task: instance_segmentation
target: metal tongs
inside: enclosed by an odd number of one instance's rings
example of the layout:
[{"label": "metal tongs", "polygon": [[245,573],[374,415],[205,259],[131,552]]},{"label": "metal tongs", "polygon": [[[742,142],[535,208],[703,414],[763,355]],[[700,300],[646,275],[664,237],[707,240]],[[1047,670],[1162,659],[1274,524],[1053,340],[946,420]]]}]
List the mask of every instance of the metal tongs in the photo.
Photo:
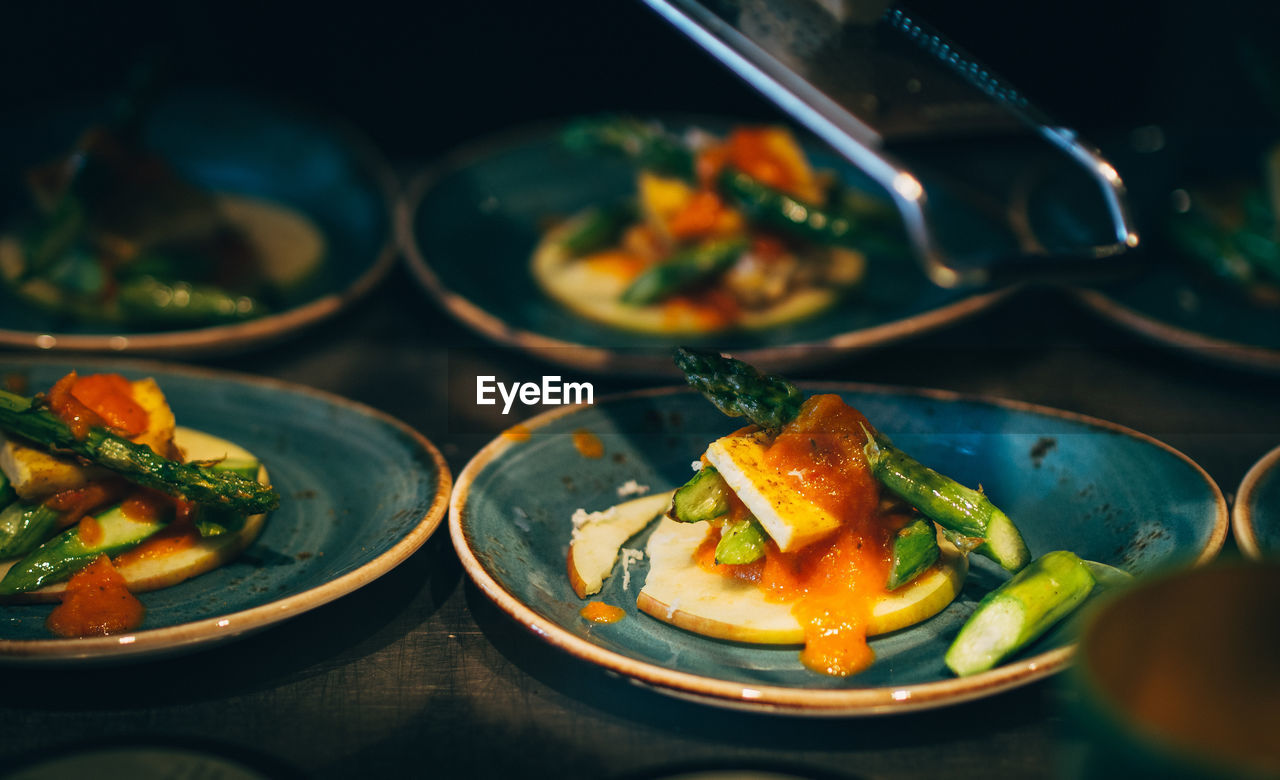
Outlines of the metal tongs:
[{"label": "metal tongs", "polygon": [[1115,169],[1072,130],[1052,123],[1020,94],[968,54],[898,6],[888,7],[876,0],[644,0],[651,7],[884,187],[895,201],[920,264],[932,282],[945,287],[989,284],[1032,277],[1109,270],[1112,258],[1139,244],[1125,201],[1123,184]]}]

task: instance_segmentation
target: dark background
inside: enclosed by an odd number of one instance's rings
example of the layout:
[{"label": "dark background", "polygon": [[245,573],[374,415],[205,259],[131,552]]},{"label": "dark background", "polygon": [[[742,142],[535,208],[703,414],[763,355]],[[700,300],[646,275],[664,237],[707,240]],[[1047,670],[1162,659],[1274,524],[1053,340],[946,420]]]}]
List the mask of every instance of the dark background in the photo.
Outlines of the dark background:
[{"label": "dark background", "polygon": [[[202,1],[164,4],[8,3],[0,13],[5,45],[0,47],[0,115],[15,115],[41,102],[121,87],[140,56],[162,55],[171,81],[229,84],[330,112],[364,129],[393,161],[424,161],[474,137],[515,124],[599,109],[686,109],[754,116],[774,116],[773,108],[636,0],[561,0],[557,2],[514,2],[282,4]],[[919,0],[907,7],[983,60],[1058,119],[1098,136],[1157,120],[1217,126],[1258,125],[1274,117],[1251,84],[1244,61],[1251,40],[1262,53],[1274,49],[1268,36],[1280,27],[1276,4],[1235,1],[1217,3],[1085,0],[1068,4]]]}]

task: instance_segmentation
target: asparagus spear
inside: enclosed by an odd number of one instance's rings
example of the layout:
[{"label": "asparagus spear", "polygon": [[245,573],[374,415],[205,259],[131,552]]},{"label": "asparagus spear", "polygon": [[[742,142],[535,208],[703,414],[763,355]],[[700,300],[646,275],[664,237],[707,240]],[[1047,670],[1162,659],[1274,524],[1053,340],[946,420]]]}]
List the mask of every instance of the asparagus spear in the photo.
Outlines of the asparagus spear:
[{"label": "asparagus spear", "polygon": [[565,224],[556,236],[557,243],[571,256],[577,257],[606,247],[614,243],[627,224],[635,218],[636,209],[633,203],[623,203],[608,207],[592,207],[575,216]]},{"label": "asparagus spear", "polygon": [[1093,589],[1096,581],[1088,565],[1070,551],[1054,551],[1041,556],[1004,584],[984,597],[962,628],[945,656],[946,665],[958,675],[965,676],[990,669],[1009,655],[1033,641],[1073,610]]},{"label": "asparagus spear", "polygon": [[279,496],[269,487],[234,473],[170,460],[159,455],[147,446],[135,444],[101,427],[91,427],[83,438],[77,438],[66,423],[31,398],[0,390],[0,430],[17,435],[54,451],[74,454],[118,473],[131,481],[199,504],[224,507],[245,514],[254,514],[273,510],[279,505]]},{"label": "asparagus spear", "polygon": [[934,524],[928,520],[919,518],[902,528],[895,535],[892,546],[893,558],[886,588],[892,591],[911,581],[936,561],[940,555]]},{"label": "asparagus spear", "polygon": [[706,242],[680,251],[663,262],[651,267],[633,281],[622,294],[620,301],[630,305],[644,305],[654,303],[728,270],[747,248],[747,242],[739,238]]},{"label": "asparagus spear", "polygon": [[804,400],[800,390],[782,377],[763,374],[747,363],[714,353],[681,347],[676,349],[674,359],[677,366],[684,374],[688,382],[725,414],[731,417],[746,417],[753,423],[767,429],[779,429],[797,415]]},{"label": "asparagus spear", "polygon": [[863,428],[867,439],[864,451],[873,474],[888,489],[910,503],[925,515],[944,527],[969,537],[980,537],[985,540],[975,551],[992,559],[1008,571],[1018,571],[1027,564],[1030,557],[1025,543],[1013,522],[980,491],[973,490],[925,466],[891,445],[886,439]]}]

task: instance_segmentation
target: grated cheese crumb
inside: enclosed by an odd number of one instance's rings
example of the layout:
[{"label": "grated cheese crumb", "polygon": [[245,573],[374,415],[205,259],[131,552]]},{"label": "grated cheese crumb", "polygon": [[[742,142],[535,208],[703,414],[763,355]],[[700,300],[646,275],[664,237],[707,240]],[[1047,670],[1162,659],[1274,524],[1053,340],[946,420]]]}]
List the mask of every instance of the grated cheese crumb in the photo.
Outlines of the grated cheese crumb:
[{"label": "grated cheese crumb", "polygon": [[701,471],[703,464],[701,460],[694,460],[691,464],[692,470],[696,472]]},{"label": "grated cheese crumb", "polygon": [[616,513],[617,506],[601,511],[592,512],[588,513],[585,509],[581,508],[576,509],[571,517],[572,526],[571,543],[577,541],[583,527],[591,523],[608,521],[612,519]]},{"label": "grated cheese crumb", "polygon": [[630,571],[629,567],[633,563],[637,563],[643,560],[645,556],[644,550],[625,548],[620,551],[623,577],[622,584],[623,591],[629,589]]},{"label": "grated cheese crumb", "polygon": [[634,495],[642,495],[648,492],[650,489],[648,485],[640,485],[635,479],[631,479],[622,485],[618,487],[616,492],[619,497],[624,497]]}]

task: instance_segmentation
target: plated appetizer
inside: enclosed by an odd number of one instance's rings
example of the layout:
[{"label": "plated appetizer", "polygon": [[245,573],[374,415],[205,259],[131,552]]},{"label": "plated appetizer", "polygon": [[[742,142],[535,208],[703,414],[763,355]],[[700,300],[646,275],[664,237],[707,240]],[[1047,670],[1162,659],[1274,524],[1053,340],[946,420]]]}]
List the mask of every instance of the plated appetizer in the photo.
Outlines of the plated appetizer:
[{"label": "plated appetizer", "polygon": [[837,395],[804,396],[793,384],[730,358],[681,349],[675,360],[691,384],[729,417],[745,417],[751,424],[708,444],[690,481],[671,494],[643,497],[604,511],[576,516],[568,556],[570,582],[580,599],[600,591],[626,540],[660,517],[645,546],[649,567],[636,607],[661,621],[714,638],[750,643],[803,645],[801,660],[812,671],[844,677],[866,669],[875,659],[866,637],[919,624],[941,611],[958,595],[965,580],[969,554],[985,555],[1014,576],[983,599],[946,652],[945,664],[959,676],[988,670],[1042,634],[1083,601],[1097,584],[1127,577],[1117,569],[1085,561],[1069,551],[1052,551],[1033,560],[1016,525],[979,490],[970,489],[928,468],[895,447],[868,419]]},{"label": "plated appetizer", "polygon": [[47,620],[48,629],[59,636],[84,636],[130,630],[141,625],[145,610],[132,593],[167,587],[222,565],[251,543],[262,530],[266,514],[278,507],[279,497],[269,485],[265,469],[251,453],[231,442],[178,426],[162,391],[153,379],[130,381],[117,374],[78,375],[73,371],[33,398],[0,389],[0,602],[61,601]]},{"label": "plated appetizer", "polygon": [[563,133],[564,144],[583,153],[623,155],[637,167],[635,199],[592,206],[547,231],[532,255],[532,274],[548,296],[592,321],[632,331],[665,334],[694,334],[767,328],[805,319],[831,307],[864,279],[870,255],[903,253],[893,208],[843,188],[833,172],[814,170],[794,135],[782,127],[735,127],[723,138],[695,129],[677,137],[658,125],[627,118],[603,118],[574,123]]},{"label": "plated appetizer", "polygon": [[284,205],[255,198],[209,191],[188,181],[163,158],[143,147],[136,115],[88,128],[63,156],[28,169],[25,180],[31,207],[0,236],[0,291],[76,322],[151,328],[196,327],[238,322],[259,317],[281,307],[321,266],[327,251],[324,233],[306,216]]}]

